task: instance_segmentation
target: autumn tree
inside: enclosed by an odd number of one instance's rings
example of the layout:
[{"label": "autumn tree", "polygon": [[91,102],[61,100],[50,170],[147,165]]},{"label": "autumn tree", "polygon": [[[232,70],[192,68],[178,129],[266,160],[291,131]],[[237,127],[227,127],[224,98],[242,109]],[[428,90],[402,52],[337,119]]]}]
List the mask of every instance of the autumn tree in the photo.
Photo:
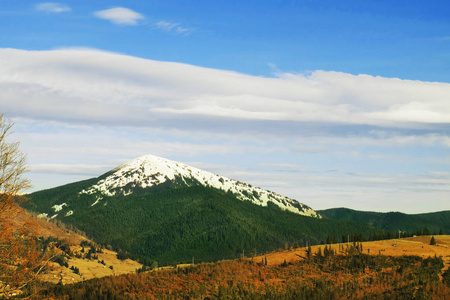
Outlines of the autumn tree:
[{"label": "autumn tree", "polygon": [[13,124],[0,115],[0,296],[8,297],[11,293],[16,293],[37,280],[37,275],[43,270],[46,263],[51,257],[49,251],[42,249],[38,239],[33,232],[34,221],[30,220],[22,222],[18,221],[18,216],[24,212],[19,206],[18,202],[23,200],[22,191],[30,186],[30,181],[22,176],[28,169],[26,162],[26,156],[20,151],[18,142],[8,142]]}]

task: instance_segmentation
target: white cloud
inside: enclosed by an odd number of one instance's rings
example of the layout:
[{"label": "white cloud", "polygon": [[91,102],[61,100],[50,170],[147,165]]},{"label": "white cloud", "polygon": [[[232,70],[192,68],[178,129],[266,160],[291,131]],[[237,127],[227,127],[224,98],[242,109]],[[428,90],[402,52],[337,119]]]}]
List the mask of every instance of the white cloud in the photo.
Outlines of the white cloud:
[{"label": "white cloud", "polygon": [[124,25],[137,25],[139,20],[145,19],[143,15],[132,10],[127,8],[121,7],[116,7],[114,8],[108,9],[95,12],[94,15],[99,18],[108,20],[115,24]]},{"label": "white cloud", "polygon": [[[22,51],[4,48],[1,52],[0,94],[3,109],[22,115],[50,119],[86,122],[113,122],[131,126],[158,124],[162,126],[171,126],[167,120],[183,120],[195,118],[196,122],[209,122],[215,117],[217,124],[227,119],[257,122],[317,122],[331,124],[363,125],[420,128],[450,123],[450,104],[448,100],[450,84],[414,81],[321,71],[314,72],[309,75],[289,74],[279,74],[278,78],[257,77],[231,72],[197,67],[185,64],[162,62],[91,50]],[[52,107],[52,110],[42,110],[43,106]],[[23,104],[18,110],[18,102]]]},{"label": "white cloud", "polygon": [[101,166],[81,164],[72,165],[58,164],[38,164],[30,166],[32,173],[49,173],[66,175],[70,174],[71,175],[87,175],[92,177],[96,177],[110,170],[109,166]]},{"label": "white cloud", "polygon": [[48,2],[44,3],[40,3],[35,5],[36,10],[45,12],[50,13],[58,13],[67,12],[71,11],[71,9],[68,5],[60,3]]},{"label": "white cloud", "polygon": [[[353,146],[361,145],[374,148],[379,147],[393,147],[416,146],[439,146],[450,147],[450,137],[444,133],[433,133],[417,134],[401,133],[383,134],[376,131],[372,131],[370,132],[365,132],[364,135],[345,135],[341,136],[337,134],[333,136],[331,132],[324,135],[308,137],[307,145],[301,145],[294,146],[290,149],[295,152],[314,153],[321,153],[332,152],[332,149],[328,145]],[[299,142],[305,142],[302,136]],[[311,144],[316,146],[307,146]]]},{"label": "white cloud", "polygon": [[193,29],[183,27],[178,23],[174,23],[168,22],[163,20],[156,23],[155,24],[156,28],[168,32],[172,32],[178,34],[188,35],[192,30]]}]

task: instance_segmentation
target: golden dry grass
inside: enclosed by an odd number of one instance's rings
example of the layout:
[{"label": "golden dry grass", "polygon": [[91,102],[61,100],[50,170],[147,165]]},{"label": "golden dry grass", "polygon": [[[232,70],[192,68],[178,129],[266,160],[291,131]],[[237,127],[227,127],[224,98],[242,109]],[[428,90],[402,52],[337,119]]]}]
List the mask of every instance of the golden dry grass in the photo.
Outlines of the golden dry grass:
[{"label": "golden dry grass", "polygon": [[[363,253],[374,255],[383,255],[396,256],[411,255],[420,256],[424,258],[437,256],[441,256],[444,261],[444,270],[450,267],[450,236],[435,236],[436,246],[429,245],[431,236],[421,236],[419,237],[407,238],[368,242],[363,242]],[[83,277],[74,274],[72,270],[55,265],[55,270],[46,276],[46,280],[56,283],[59,281],[59,276],[60,272],[66,274],[64,282],[66,283],[97,278],[106,276],[130,273],[143,266],[135,261],[129,260],[121,261],[116,258],[116,252],[103,249],[104,253],[98,254],[98,260],[90,260],[84,259],[72,258],[68,260],[69,266],[73,266],[78,267]],[[279,265],[285,261],[288,263],[304,259],[306,256],[306,247],[289,250],[282,250],[253,258],[257,263],[266,257],[268,266]],[[346,247],[346,244],[332,244],[331,247],[338,253],[341,246]],[[319,247],[324,249],[324,245],[312,246],[313,253],[317,252]],[[81,246],[75,246],[71,249],[76,252],[81,250]],[[105,266],[97,262],[103,260],[107,266]],[[113,265],[113,271],[108,267]],[[86,253],[89,248],[85,248]],[[185,265],[180,265],[177,267],[182,267]],[[190,266],[189,263],[184,266]]]},{"label": "golden dry grass", "polygon": [[[142,264],[129,259],[121,261],[116,257],[117,253],[103,248],[103,253],[97,253],[99,259],[92,259],[92,260],[73,257],[68,259],[69,268],[61,266],[55,263],[52,263],[50,271],[42,276],[42,280],[54,283],[58,283],[61,278],[63,284],[78,282],[91,279],[114,275],[118,275],[131,273],[142,267]],[[81,252],[81,246],[71,246],[71,250],[75,252]],[[77,267],[80,273],[79,275],[74,273],[70,268],[72,266]],[[84,250],[86,254],[90,248],[86,247],[85,246]],[[105,265],[104,265],[98,261],[104,261]],[[113,269],[108,268],[113,265]]]},{"label": "golden dry grass", "polygon": [[[424,258],[437,256],[438,257],[442,257],[444,262],[444,267],[443,271],[450,267],[450,235],[444,235],[440,236],[435,236],[436,244],[435,246],[430,245],[431,236],[423,236],[407,238],[377,241],[367,242],[363,242],[363,253],[373,255],[380,255],[397,256],[410,255],[419,256]],[[282,250],[253,258],[258,262],[267,257],[267,265],[279,265],[286,261],[287,263],[297,261],[306,258],[306,247],[289,250]],[[344,248],[348,245],[344,243],[345,244],[331,244],[332,249],[339,253],[339,249],[343,246]],[[312,252],[316,253],[319,247],[322,248],[322,252],[323,252],[325,245],[319,245],[317,246],[312,246]]]}]

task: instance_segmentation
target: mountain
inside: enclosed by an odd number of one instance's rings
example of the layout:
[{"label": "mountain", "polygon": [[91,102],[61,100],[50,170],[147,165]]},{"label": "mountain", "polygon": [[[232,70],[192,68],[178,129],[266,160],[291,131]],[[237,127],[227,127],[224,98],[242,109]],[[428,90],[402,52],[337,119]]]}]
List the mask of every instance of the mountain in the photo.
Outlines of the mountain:
[{"label": "mountain", "polygon": [[375,212],[359,211],[346,208],[332,208],[334,209],[320,210],[319,212],[324,218],[343,221],[353,221],[363,223],[386,230],[394,232],[402,231],[406,231],[413,233],[427,228],[431,234],[439,233],[441,231],[445,234],[450,233],[450,211],[446,211],[430,213],[414,214],[407,214],[399,212],[391,212],[385,213]]},{"label": "mountain", "polygon": [[[316,212],[309,207],[294,200],[260,188],[256,187],[183,164],[166,159],[150,155],[146,155],[133,160],[111,171],[107,176],[88,188],[81,191],[80,194],[96,195],[96,201],[91,205],[93,206],[101,202],[104,198],[119,195],[126,196],[143,189],[156,188],[168,185],[173,188],[191,186],[202,186],[215,188],[234,195],[237,199],[251,202],[258,205],[265,206],[270,202],[278,206],[282,209],[306,216],[316,217],[320,217]],[[63,203],[54,207],[55,213],[64,207]]]},{"label": "mountain", "polygon": [[26,208],[37,212],[43,217],[60,220],[83,231],[98,243],[107,244],[125,251],[144,262],[155,259],[161,264],[190,261],[195,257],[196,261],[201,260],[207,261],[237,257],[242,253],[258,253],[284,247],[291,244],[319,243],[325,241],[328,235],[340,236],[344,233],[353,232],[368,234],[377,230],[367,225],[344,221],[322,220],[319,214],[307,206],[289,198],[259,188],[165,159],[152,156],[143,156],[116,168],[99,177],[33,193],[29,197]]}]

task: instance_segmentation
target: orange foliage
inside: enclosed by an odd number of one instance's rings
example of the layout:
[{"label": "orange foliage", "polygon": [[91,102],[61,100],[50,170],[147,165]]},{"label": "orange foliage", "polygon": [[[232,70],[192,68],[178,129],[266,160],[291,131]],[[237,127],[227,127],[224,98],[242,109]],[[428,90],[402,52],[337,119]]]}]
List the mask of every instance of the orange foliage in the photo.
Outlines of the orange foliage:
[{"label": "orange foliage", "polygon": [[50,257],[50,253],[41,248],[34,234],[32,234],[32,229],[35,224],[32,220],[24,222],[22,226],[18,226],[13,222],[21,210],[17,203],[19,199],[25,199],[19,195],[22,190],[30,186],[29,180],[22,178],[22,174],[27,171],[25,155],[18,150],[19,143],[8,143],[5,139],[9,136],[12,123],[4,120],[3,115],[0,115],[0,296],[8,297],[10,293],[17,292],[37,279],[37,275],[43,270],[46,263]]}]

